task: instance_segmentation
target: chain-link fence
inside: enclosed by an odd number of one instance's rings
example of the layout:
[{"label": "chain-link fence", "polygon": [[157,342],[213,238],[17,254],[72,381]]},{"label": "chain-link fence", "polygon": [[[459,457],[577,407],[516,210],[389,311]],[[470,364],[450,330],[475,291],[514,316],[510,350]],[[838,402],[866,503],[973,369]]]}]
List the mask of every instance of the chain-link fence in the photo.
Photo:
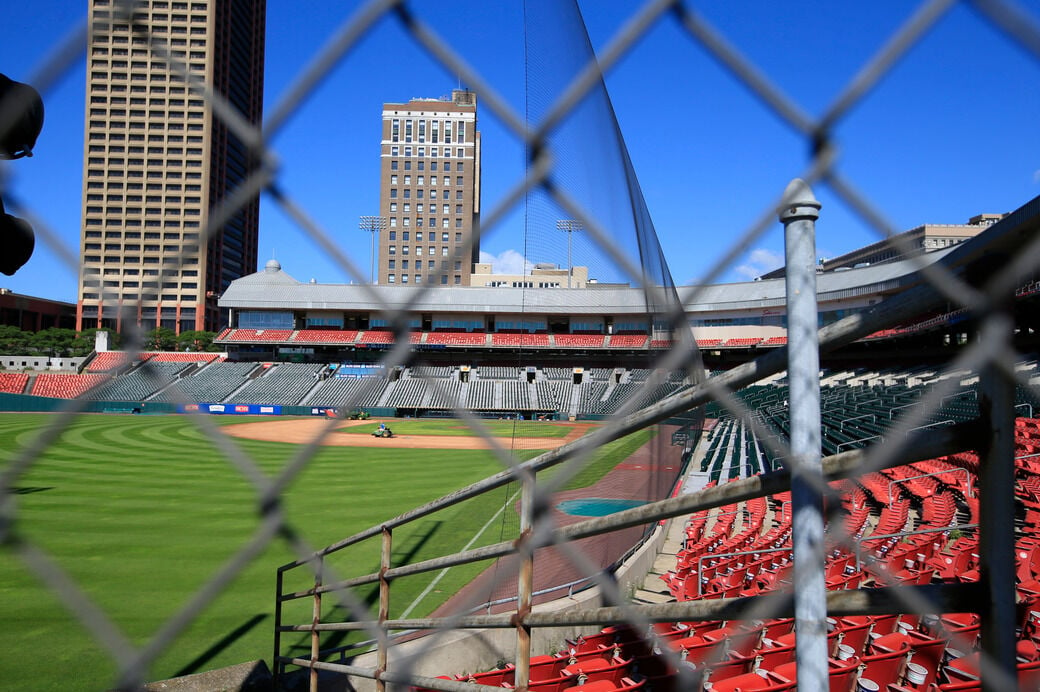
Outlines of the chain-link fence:
[{"label": "chain-link fence", "polygon": [[[602,174],[626,179],[630,216],[637,219],[621,243],[612,217],[601,218],[588,184],[569,189],[565,164],[552,156],[568,115],[582,111],[612,71],[652,29],[665,25],[711,56],[805,143],[811,155],[801,176],[814,189],[824,188],[884,237],[893,234],[883,211],[836,168],[840,128],[931,28],[961,4],[948,1],[925,2],[892,35],[817,118],[781,90],[687,2],[665,1],[643,3],[608,45],[567,83],[556,86],[536,118],[521,115],[424,20],[424,5],[390,0],[364,4],[348,19],[283,100],[268,109],[263,128],[253,130],[221,95],[205,90],[207,106],[258,155],[258,169],[211,214],[206,233],[212,235],[243,205],[264,194],[359,282],[368,276],[280,185],[268,141],[378,21],[397,21],[410,39],[479,94],[482,104],[528,152],[528,171],[482,220],[487,234],[524,199],[550,205],[579,222],[597,257],[646,293],[647,311],[674,333],[666,348],[647,350],[646,366],[658,373],[687,376],[679,393],[652,404],[634,395],[590,435],[526,461],[497,441],[473,412],[459,407],[453,413],[489,444],[504,471],[318,552],[291,520],[281,497],[311,466],[333,424],[326,425],[273,475],[204,416],[192,418],[200,433],[248,483],[259,518],[242,545],[148,636],[129,636],[34,532],[20,522],[17,490],[48,450],[57,448],[88,403],[74,398],[36,434],[10,450],[2,478],[4,555],[25,567],[93,637],[119,670],[114,685],[133,689],[149,678],[149,669],[272,543],[285,542],[312,584],[284,588],[279,575],[275,644],[276,670],[288,663],[366,679],[460,691],[465,683],[433,678],[422,666],[422,653],[463,627],[516,632],[508,645],[496,641],[485,646],[515,663],[515,684],[523,687],[530,675],[533,630],[627,624],[644,636],[660,622],[732,621],[729,639],[763,620],[797,616],[799,674],[805,687],[825,684],[825,615],[980,612],[982,685],[987,689],[1011,689],[1015,668],[1016,611],[1014,525],[1016,388],[1029,389],[1028,376],[1013,366],[1028,359],[1015,351],[1014,291],[1037,277],[1040,214],[1035,200],[994,226],[983,244],[967,244],[938,263],[919,263],[920,285],[797,340],[802,349],[815,338],[824,357],[881,330],[962,309],[975,318],[973,336],[902,412],[888,402],[889,421],[873,439],[849,437],[829,444],[862,447],[813,462],[811,449],[792,441],[806,428],[805,411],[821,408],[790,382],[789,428],[778,424],[777,408],[756,400],[754,385],[789,368],[785,348],[708,377],[689,333],[684,307],[697,304],[704,289],[672,286],[620,137],[616,169]],[[799,588],[754,598],[698,599],[658,605],[633,603],[577,540],[711,510],[710,522],[719,522],[719,508],[792,491],[794,550],[810,557],[795,561]],[[843,501],[823,480],[864,479],[883,469],[969,451],[978,454],[978,581],[907,588],[860,544],[860,536],[832,520],[824,543],[822,509]],[[555,492],[606,444],[715,403],[718,418],[745,426],[770,460],[781,460],[787,470],[744,478],[691,494],[660,500],[604,518],[557,526],[550,512]],[[509,487],[506,504],[521,503],[515,537],[409,565],[393,559],[392,529],[500,487]],[[467,609],[427,619],[389,605],[390,582],[446,567],[507,557],[495,579],[519,584],[506,612],[473,615]],[[575,573],[597,585],[603,603],[565,611],[533,610],[532,575],[543,548],[550,546]],[[979,24],[1040,62],[1040,35],[1034,18],[1010,2],[971,2]],[[759,220],[742,232],[705,275],[705,286],[721,277],[784,213],[806,201],[797,187],[785,197],[763,200]],[[825,547],[863,560],[878,589],[823,592]],[[694,684],[728,655],[722,645],[680,655],[652,640],[682,684]],[[379,570],[348,577],[352,563],[332,564],[325,558],[359,540],[379,537],[383,538]],[[38,236],[75,271],[77,254],[31,212],[39,201],[19,197],[17,186],[3,188],[9,208],[33,220]],[[44,93],[82,53],[83,34],[55,48],[34,84]],[[345,662],[341,638],[333,647],[321,634],[355,631],[373,641],[374,661]],[[946,426],[949,397],[959,398],[961,380],[978,377],[975,414]],[[381,360],[388,368],[406,366],[412,357],[404,316],[414,302],[399,312],[397,341]],[[282,616],[283,604],[303,598],[314,612]],[[176,70],[178,63],[153,36],[147,46]],[[789,338],[816,325],[789,315]],[[420,646],[407,646],[415,630],[435,630]],[[849,405],[845,419],[882,415]],[[307,639],[284,643],[293,632],[303,632]],[[905,518],[892,534],[907,537]],[[562,464],[549,482],[541,474]],[[779,505],[772,514],[792,520]],[[353,588],[374,584],[359,597]],[[375,291],[371,303],[387,307]],[[535,2],[532,11],[554,11]],[[800,377],[816,379],[816,367]],[[343,409],[361,401],[361,391]]]}]

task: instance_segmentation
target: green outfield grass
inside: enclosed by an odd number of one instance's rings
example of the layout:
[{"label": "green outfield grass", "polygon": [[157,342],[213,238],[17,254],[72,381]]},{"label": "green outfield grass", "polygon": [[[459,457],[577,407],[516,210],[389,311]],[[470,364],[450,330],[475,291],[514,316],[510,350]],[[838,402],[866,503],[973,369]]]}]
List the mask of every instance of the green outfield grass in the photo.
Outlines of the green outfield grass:
[{"label": "green outfield grass", "polygon": [[[13,540],[5,544],[0,562],[0,646],[4,652],[3,685],[6,689],[91,690],[111,688],[115,669],[109,655],[18,557],[17,542],[23,539],[46,552],[134,645],[143,646],[259,528],[255,490],[188,416],[79,416],[14,483],[16,508]],[[500,470],[500,464],[486,451],[426,450],[413,454],[397,449],[326,447],[283,493],[284,512],[294,531],[313,547],[325,546]],[[161,679],[261,658],[271,662],[276,568],[295,558],[282,539],[275,539],[153,663],[147,679]],[[518,533],[515,483],[393,531],[395,565],[457,551],[477,535],[475,546],[511,539]],[[47,414],[0,413],[0,466],[5,467],[59,417]],[[252,457],[268,477],[278,474],[299,450],[295,445],[235,439],[230,441]],[[378,570],[379,538],[330,557],[328,564],[341,575],[355,576]],[[568,488],[591,484],[647,439],[640,434],[607,446]],[[451,569],[409,614],[426,615],[480,572],[484,564]],[[398,615],[426,589],[433,574],[394,581],[392,615]],[[284,622],[310,621],[310,599],[288,605]],[[284,636],[282,653],[302,653],[310,647],[305,636]],[[285,586],[286,590],[308,588],[307,574],[300,569]],[[206,417],[215,425],[245,422],[245,417]],[[567,432],[564,426],[532,423],[539,430]],[[395,430],[418,425],[422,421],[392,421]],[[370,588],[358,594],[371,604],[376,594]],[[448,420],[430,423],[442,429],[459,425]]]},{"label": "green outfield grass", "polygon": [[[350,434],[369,434],[378,427],[381,420],[388,423],[395,434],[410,435],[470,436],[474,434],[464,422],[450,419],[374,419],[339,429],[339,432]],[[571,425],[564,423],[533,421],[483,420],[482,422],[490,433],[496,437],[540,438],[564,438],[574,429]]]}]

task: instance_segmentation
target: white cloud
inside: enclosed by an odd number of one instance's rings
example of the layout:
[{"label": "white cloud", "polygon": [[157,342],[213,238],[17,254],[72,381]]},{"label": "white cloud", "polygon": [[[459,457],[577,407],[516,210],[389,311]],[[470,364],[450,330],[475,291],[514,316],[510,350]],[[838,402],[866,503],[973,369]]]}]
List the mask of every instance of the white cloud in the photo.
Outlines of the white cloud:
[{"label": "white cloud", "polygon": [[764,248],[758,248],[750,252],[746,262],[734,268],[734,272],[748,280],[751,280],[765,273],[773,270],[782,267],[784,263],[784,259],[781,254]]},{"label": "white cloud", "polygon": [[1034,172],[1033,177],[1033,182],[1036,183],[1040,183],[1040,169],[1039,169]]},{"label": "white cloud", "polygon": [[527,261],[521,253],[511,249],[507,249],[497,255],[494,255],[485,251],[480,251],[480,262],[492,264],[492,273],[521,275],[529,273],[533,268],[533,263]]}]

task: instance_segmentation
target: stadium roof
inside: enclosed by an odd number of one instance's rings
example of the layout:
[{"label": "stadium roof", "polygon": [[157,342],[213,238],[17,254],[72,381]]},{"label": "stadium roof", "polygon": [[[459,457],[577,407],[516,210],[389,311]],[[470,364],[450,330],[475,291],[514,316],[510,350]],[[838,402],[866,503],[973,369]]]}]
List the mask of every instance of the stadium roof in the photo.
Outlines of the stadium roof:
[{"label": "stadium roof", "polygon": [[[368,311],[407,309],[412,312],[509,313],[530,312],[580,314],[646,314],[647,308],[643,290],[637,287],[537,288],[441,286],[434,287],[387,285],[305,283],[297,280],[284,271],[276,260],[270,260],[263,270],[234,281],[219,300],[220,307],[235,309],[347,310]],[[949,253],[953,247],[915,258],[844,271],[824,273],[816,277],[820,302],[901,290],[915,282],[914,272],[924,264],[935,262]],[[740,283],[678,287],[677,292],[689,313],[698,313],[785,305],[785,286],[783,278]]]}]

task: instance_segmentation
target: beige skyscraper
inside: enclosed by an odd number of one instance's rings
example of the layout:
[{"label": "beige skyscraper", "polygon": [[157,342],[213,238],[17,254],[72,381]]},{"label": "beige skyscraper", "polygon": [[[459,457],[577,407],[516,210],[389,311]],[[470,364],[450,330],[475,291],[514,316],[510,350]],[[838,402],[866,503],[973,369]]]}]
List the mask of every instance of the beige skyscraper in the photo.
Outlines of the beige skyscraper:
[{"label": "beige skyscraper", "polygon": [[385,220],[385,227],[380,233],[378,282],[382,284],[405,284],[468,285],[473,266],[479,259],[479,243],[475,234],[479,230],[481,153],[480,134],[477,130],[477,94],[467,90],[454,90],[450,99],[413,99],[406,103],[384,103],[382,129],[380,214]]},{"label": "beige skyscraper", "polygon": [[217,328],[221,323],[216,300],[233,279],[256,271],[259,202],[255,199],[236,211],[208,241],[204,235],[211,212],[236,190],[255,167],[255,158],[214,113],[210,103],[185,75],[185,70],[222,96],[250,122],[259,123],[262,111],[265,1],[193,0],[186,2],[155,0],[134,2],[132,19],[122,9],[132,4],[111,0],[91,0],[87,77],[81,257],[77,329],[102,326],[121,330],[132,320],[147,330],[160,326],[180,331]]}]

